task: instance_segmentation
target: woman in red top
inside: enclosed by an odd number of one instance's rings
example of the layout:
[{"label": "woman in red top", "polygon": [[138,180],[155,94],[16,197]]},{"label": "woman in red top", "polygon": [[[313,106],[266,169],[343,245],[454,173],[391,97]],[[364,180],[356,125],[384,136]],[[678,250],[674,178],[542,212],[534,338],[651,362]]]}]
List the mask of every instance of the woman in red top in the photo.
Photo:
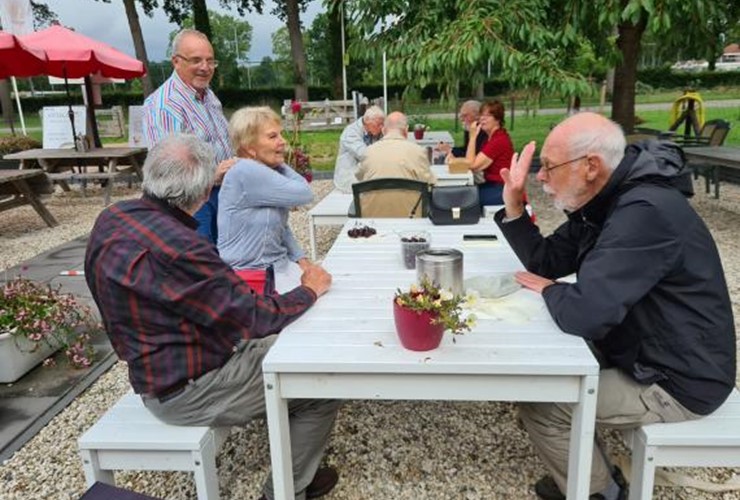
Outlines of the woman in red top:
[{"label": "woman in red top", "polygon": [[[498,100],[484,102],[480,109],[479,121],[470,125],[470,139],[466,155],[466,159],[471,162],[471,169],[475,172],[483,172],[485,182],[478,185],[481,206],[492,205],[503,205],[502,195],[504,182],[500,174],[501,168],[509,168],[514,152],[512,141],[504,126],[504,106]],[[482,148],[480,152],[476,154],[475,147],[477,136],[481,131],[487,133],[489,138]]]}]

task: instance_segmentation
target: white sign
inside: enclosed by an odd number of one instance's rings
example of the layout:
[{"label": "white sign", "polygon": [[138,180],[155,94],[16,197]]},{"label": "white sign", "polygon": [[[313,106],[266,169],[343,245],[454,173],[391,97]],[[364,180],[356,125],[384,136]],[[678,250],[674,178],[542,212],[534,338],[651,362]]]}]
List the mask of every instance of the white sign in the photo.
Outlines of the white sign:
[{"label": "white sign", "polygon": [[[43,148],[47,149],[64,148],[74,148],[74,140],[72,128],[68,113],[70,109],[66,106],[53,106],[51,107],[44,107],[42,113],[43,141]],[[73,106],[75,130],[75,134],[86,134],[86,110],[84,106]]]},{"label": "white sign", "polygon": [[143,134],[143,106],[140,105],[136,106],[129,106],[128,111],[128,118],[129,122],[128,127],[128,144],[132,147],[146,147],[147,143]]}]

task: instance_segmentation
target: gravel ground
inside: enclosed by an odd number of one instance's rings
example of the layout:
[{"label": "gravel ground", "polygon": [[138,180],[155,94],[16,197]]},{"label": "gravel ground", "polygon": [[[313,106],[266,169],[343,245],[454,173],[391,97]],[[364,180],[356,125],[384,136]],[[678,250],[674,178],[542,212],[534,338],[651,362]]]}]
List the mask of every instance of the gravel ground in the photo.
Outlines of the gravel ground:
[{"label": "gravel ground", "polygon": [[[326,500],[405,499],[534,499],[532,485],[546,470],[535,455],[526,435],[517,425],[512,403],[376,402],[350,401],[342,409],[325,459],[340,470],[340,483]],[[75,440],[129,388],[124,364],[118,363],[60,414],[12,458],[0,465],[3,484],[0,499],[77,499],[85,489],[84,480]],[[101,195],[91,188],[86,199],[78,191],[54,194],[46,203],[61,225],[48,229],[32,209],[25,207],[4,213],[0,219],[0,269],[7,268],[73,238],[88,233],[101,206]],[[245,428],[235,429],[219,456],[219,477],[222,499],[256,499],[270,464],[265,422],[257,420]],[[696,183],[697,193],[692,202],[709,226],[721,251],[737,325],[740,311],[740,241],[736,234],[740,224],[740,187],[724,184],[720,201],[705,195],[701,184]],[[127,473],[116,473],[117,485],[171,500],[196,498],[192,478],[184,473]],[[529,189],[541,228],[548,233],[564,219],[544,198],[539,187]],[[740,492],[709,494],[690,489],[657,487],[656,499],[740,499]],[[722,482],[740,475],[740,469],[675,469],[705,480]],[[299,240],[308,248],[306,207],[293,213],[290,222]],[[320,256],[329,249],[339,229],[319,227],[316,232]],[[318,200],[331,190],[330,180],[312,183]],[[115,188],[114,201],[138,195],[137,189]],[[624,451],[614,434],[603,436],[613,451]]]}]

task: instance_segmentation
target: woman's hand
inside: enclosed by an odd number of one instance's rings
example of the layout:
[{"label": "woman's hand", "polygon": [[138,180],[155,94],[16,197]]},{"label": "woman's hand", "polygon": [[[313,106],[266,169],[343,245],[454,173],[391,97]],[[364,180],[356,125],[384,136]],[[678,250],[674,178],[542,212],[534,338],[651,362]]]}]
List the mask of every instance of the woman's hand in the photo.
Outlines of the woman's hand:
[{"label": "woman's hand", "polygon": [[519,284],[528,289],[532,290],[541,294],[544,289],[554,283],[554,281],[529,272],[521,271],[515,273],[515,279]]},{"label": "woman's hand", "polygon": [[225,175],[232,166],[237,162],[238,158],[233,157],[223,161],[218,164],[216,171],[214,183],[216,185],[221,185],[222,182]]}]

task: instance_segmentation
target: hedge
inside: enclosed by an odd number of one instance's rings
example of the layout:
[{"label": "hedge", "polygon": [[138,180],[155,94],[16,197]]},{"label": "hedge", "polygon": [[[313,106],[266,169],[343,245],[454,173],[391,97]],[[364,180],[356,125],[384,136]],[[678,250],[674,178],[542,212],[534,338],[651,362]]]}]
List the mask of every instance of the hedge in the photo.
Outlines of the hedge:
[{"label": "hedge", "polygon": [[[692,87],[705,89],[719,86],[740,84],[740,71],[722,72],[698,72],[694,73],[674,72],[668,67],[643,70],[638,72],[638,81],[654,88],[688,88]],[[293,98],[294,92],[293,87],[274,87],[250,89],[227,87],[223,87],[217,90],[217,94],[224,107],[233,109],[248,105],[266,104],[278,109],[284,100]],[[103,101],[106,107],[117,105],[124,107],[141,104],[143,100],[142,92],[126,91],[103,91]],[[38,111],[45,106],[66,105],[68,101],[66,95],[42,96],[22,99],[23,110],[30,112]],[[495,79],[484,83],[484,95],[502,95],[510,90],[507,81]],[[424,100],[440,99],[441,91],[437,84],[431,84],[414,93]],[[313,86],[308,88],[311,100],[332,99],[331,87],[327,86]],[[369,98],[376,98],[383,95],[383,85],[358,85],[353,88]],[[392,84],[387,86],[389,98],[402,97],[405,89],[404,84]],[[459,95],[472,95],[473,92],[469,84],[462,83],[460,87]],[[83,102],[80,92],[76,90],[72,96],[72,104],[79,104]]]}]

